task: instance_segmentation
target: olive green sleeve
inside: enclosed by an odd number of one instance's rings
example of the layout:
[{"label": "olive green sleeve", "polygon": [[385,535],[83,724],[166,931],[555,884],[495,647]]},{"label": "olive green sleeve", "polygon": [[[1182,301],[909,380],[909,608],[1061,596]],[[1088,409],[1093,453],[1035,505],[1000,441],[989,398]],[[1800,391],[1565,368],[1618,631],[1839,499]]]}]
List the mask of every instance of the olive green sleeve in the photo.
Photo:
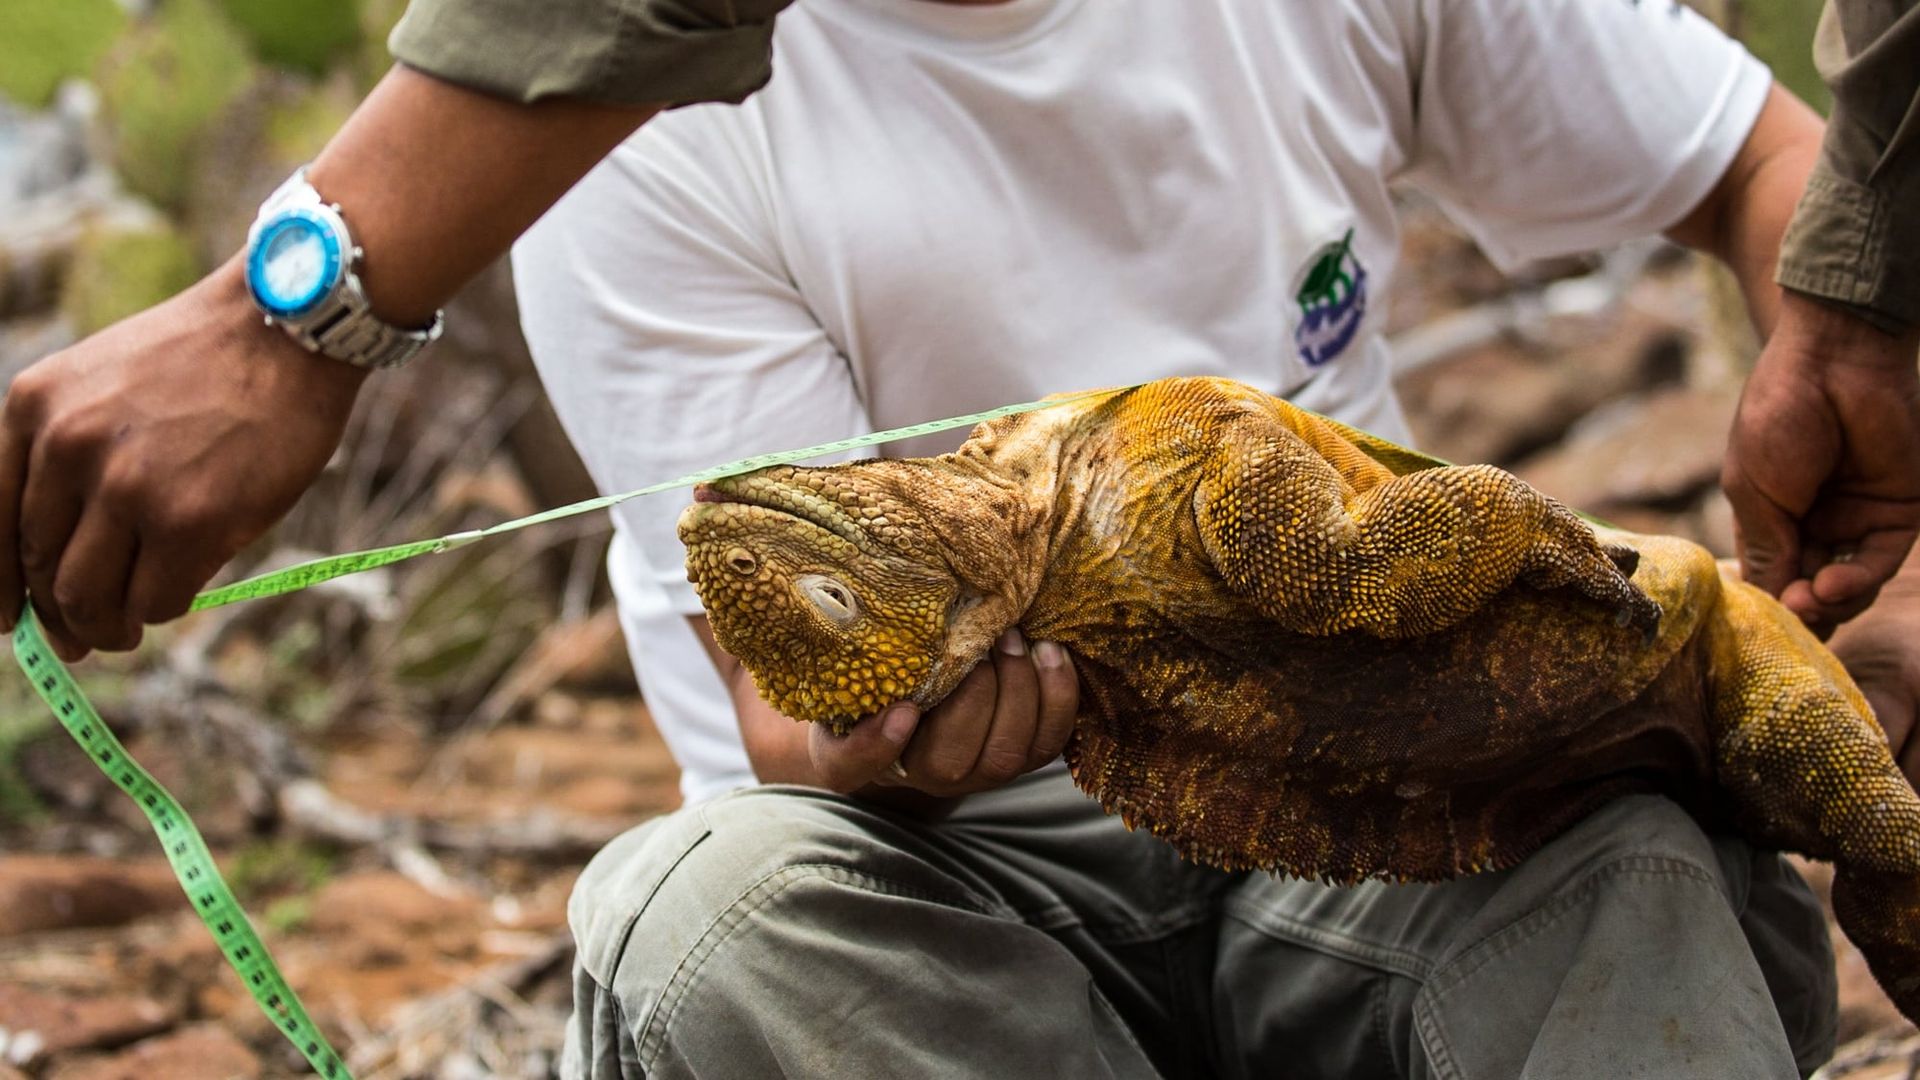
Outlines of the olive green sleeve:
[{"label": "olive green sleeve", "polygon": [[1920,323],[1920,0],[1829,0],[1815,43],[1815,57],[1833,93],[1834,107],[1820,158],[1783,241],[1778,281],[1783,286],[1843,304],[1880,328],[1896,333]]},{"label": "olive green sleeve", "polygon": [[399,62],[441,79],[522,103],[556,96],[622,104],[684,104],[707,101],[739,102],[766,83],[771,75],[771,39],[775,16],[791,0],[413,0],[388,42]]}]

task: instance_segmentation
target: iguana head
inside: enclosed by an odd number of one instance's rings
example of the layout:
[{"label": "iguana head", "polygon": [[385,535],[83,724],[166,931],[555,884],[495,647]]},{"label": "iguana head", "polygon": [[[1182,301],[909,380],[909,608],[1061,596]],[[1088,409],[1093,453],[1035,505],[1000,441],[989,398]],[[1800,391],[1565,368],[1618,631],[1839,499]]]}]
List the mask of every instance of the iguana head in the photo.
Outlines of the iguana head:
[{"label": "iguana head", "polygon": [[920,461],[874,461],[822,468],[777,467],[701,485],[677,526],[687,550],[687,567],[719,645],[750,669],[762,697],[791,718],[828,723],[838,731],[900,699],[928,706],[942,699],[1019,614],[1001,566],[1014,547],[1007,514],[994,511],[995,491]]}]

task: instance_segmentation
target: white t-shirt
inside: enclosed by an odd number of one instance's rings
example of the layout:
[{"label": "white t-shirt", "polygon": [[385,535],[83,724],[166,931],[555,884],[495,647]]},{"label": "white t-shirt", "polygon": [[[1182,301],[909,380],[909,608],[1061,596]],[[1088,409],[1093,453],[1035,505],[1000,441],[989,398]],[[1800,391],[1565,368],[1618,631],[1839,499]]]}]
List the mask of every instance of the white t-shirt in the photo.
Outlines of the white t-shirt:
[{"label": "white t-shirt", "polygon": [[[778,77],[744,106],[693,106],[657,117],[597,168],[518,243],[513,256],[526,334],[555,406],[600,487],[620,491],[725,460],[1072,390],[1188,373],[1234,376],[1386,437],[1407,438],[1379,328],[1399,243],[1390,187],[1409,183],[1438,198],[1499,264],[1595,248],[1669,227],[1708,194],[1747,135],[1771,84],[1766,70],[1697,15],[1670,0],[1018,0],[978,7],[914,0],[805,0],[781,16],[775,38]],[[683,491],[620,506],[609,567],[631,653],[656,723],[679,761],[690,802],[753,781],[726,692],[683,616],[699,612],[673,530]],[[901,456],[950,450],[964,432],[886,447]]]}]

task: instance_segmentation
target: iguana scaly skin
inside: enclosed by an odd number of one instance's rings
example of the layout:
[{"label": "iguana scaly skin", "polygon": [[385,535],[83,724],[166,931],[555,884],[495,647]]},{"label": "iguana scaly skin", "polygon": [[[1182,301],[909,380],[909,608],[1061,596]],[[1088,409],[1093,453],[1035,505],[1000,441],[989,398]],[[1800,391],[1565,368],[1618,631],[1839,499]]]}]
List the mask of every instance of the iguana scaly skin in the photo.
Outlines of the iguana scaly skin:
[{"label": "iguana scaly skin", "polygon": [[956,453],[936,458],[766,470],[706,485],[679,522],[689,567],[719,643],[751,670],[764,697],[789,716],[842,728],[897,699],[939,702],[1009,626],[1068,647],[1082,679],[1083,711],[1066,754],[1077,783],[1111,811],[1164,837],[1193,860],[1331,880],[1435,880],[1512,865],[1611,797],[1660,789],[1707,817],[1734,821],[1755,841],[1836,862],[1836,914],[1900,1009],[1920,1020],[1920,800],[1899,772],[1866,703],[1836,660],[1782,606],[1721,570],[1703,549],[1678,539],[1595,532],[1558,504],[1494,467],[1445,467],[1227,380],[1174,379],[981,425]]}]

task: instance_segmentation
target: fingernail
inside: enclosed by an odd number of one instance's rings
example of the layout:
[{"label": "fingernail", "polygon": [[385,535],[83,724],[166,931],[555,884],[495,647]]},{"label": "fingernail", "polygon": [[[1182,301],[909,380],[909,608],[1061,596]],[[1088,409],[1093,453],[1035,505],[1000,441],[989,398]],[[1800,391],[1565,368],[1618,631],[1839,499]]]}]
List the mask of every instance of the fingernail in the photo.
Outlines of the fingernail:
[{"label": "fingernail", "polygon": [[1063,647],[1053,641],[1043,641],[1038,643],[1035,649],[1036,662],[1043,668],[1051,669],[1063,667],[1067,664],[1067,656]]},{"label": "fingernail", "polygon": [[890,743],[903,746],[917,725],[917,711],[910,705],[901,704],[891,707],[883,716],[881,730],[882,736]]},{"label": "fingernail", "polygon": [[997,645],[998,650],[1005,655],[1016,657],[1026,655],[1027,649],[1025,641],[1017,628],[1010,628],[1001,635]]}]

